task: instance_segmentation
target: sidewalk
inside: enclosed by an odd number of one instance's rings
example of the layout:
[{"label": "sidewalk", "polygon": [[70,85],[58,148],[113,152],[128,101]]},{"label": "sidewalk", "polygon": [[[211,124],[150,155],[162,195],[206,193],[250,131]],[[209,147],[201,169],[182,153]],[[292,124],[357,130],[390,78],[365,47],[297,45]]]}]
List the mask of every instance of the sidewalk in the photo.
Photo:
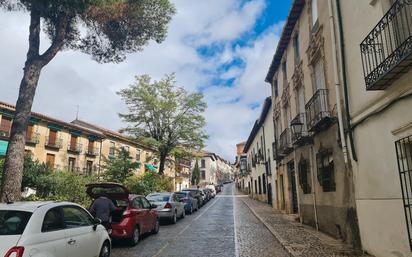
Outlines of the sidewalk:
[{"label": "sidewalk", "polygon": [[368,255],[356,254],[350,247],[342,242],[331,237],[323,233],[318,231],[311,227],[291,220],[285,217],[285,215],[275,210],[268,205],[252,199],[248,197],[240,197],[240,199],[252,212],[269,230],[290,254],[290,256],[297,257],[337,257],[370,256]]}]

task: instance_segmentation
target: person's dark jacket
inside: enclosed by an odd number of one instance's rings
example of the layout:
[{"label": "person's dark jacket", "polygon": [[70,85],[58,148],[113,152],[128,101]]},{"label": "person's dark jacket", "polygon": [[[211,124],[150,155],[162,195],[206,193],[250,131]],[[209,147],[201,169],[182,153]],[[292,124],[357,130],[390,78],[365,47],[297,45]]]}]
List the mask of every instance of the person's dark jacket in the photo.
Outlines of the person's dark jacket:
[{"label": "person's dark jacket", "polygon": [[95,200],[90,208],[90,212],[94,217],[98,218],[103,222],[110,222],[111,213],[116,209],[115,205],[113,203],[109,198],[102,196]]}]

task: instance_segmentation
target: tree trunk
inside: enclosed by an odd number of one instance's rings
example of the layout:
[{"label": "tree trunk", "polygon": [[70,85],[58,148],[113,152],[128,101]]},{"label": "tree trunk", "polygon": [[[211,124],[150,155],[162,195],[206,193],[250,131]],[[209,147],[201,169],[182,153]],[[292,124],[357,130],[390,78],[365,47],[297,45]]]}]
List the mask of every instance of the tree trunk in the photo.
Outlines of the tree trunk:
[{"label": "tree trunk", "polygon": [[159,170],[159,174],[163,175],[164,173],[165,165],[166,161],[167,153],[163,151],[160,151],[160,157]]},{"label": "tree trunk", "polygon": [[40,37],[40,13],[32,5],[29,33],[29,47],[25,64],[23,77],[21,81],[18,99],[16,105],[15,113],[11,130],[9,143],[5,161],[0,193],[0,202],[17,201],[21,199],[21,185],[23,174],[25,139],[26,131],[31,112],[32,105],[42,68],[49,63],[63,46],[68,24],[68,17],[64,14],[60,14],[56,26],[56,34],[50,47],[46,50],[44,54],[39,55]]},{"label": "tree trunk", "polygon": [[0,195],[1,195],[0,202],[13,201],[18,201],[21,197],[21,184],[23,172],[24,154],[26,129],[30,116],[33,101],[42,66],[38,63],[34,63],[26,62],[24,73],[20,86],[19,96],[16,105],[15,116],[13,120],[8,148],[4,168],[4,172],[2,180],[2,185]]}]

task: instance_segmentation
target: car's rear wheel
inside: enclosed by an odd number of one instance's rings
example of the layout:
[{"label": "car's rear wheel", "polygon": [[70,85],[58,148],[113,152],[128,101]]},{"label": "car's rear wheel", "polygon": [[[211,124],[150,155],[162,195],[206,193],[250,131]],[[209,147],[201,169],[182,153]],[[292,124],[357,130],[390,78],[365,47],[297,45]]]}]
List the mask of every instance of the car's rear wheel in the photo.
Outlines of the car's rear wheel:
[{"label": "car's rear wheel", "polygon": [[172,224],[176,224],[177,222],[177,215],[176,210],[171,218],[171,222]]},{"label": "car's rear wheel", "polygon": [[138,226],[136,226],[133,231],[132,237],[130,239],[130,245],[134,246],[137,245],[140,239],[140,231]]},{"label": "car's rear wheel", "polygon": [[155,223],[154,227],[152,231],[153,234],[157,234],[159,231],[160,226],[158,218]]},{"label": "car's rear wheel", "polygon": [[100,252],[99,257],[109,257],[110,255],[110,243],[106,241],[103,245]]}]

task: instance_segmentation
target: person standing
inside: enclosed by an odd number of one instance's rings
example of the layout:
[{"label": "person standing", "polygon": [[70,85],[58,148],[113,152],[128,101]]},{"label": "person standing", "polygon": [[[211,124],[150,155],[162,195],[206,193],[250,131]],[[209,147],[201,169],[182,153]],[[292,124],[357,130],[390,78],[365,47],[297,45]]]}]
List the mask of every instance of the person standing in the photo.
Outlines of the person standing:
[{"label": "person standing", "polygon": [[102,222],[102,225],[107,229],[111,228],[110,227],[111,217],[112,212],[116,209],[116,207],[113,203],[112,200],[109,199],[106,194],[102,194],[100,197],[95,200],[90,208],[90,212],[95,218],[99,218]]}]

